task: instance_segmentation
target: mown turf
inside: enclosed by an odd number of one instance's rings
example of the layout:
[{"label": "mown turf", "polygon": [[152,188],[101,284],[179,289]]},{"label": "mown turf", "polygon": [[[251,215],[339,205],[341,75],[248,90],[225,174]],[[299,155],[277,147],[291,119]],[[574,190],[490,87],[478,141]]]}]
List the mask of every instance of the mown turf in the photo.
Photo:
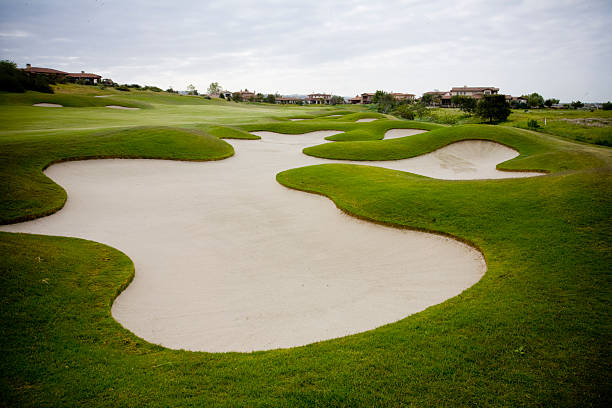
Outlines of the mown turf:
[{"label": "mown turf", "polygon": [[[295,122],[274,122],[240,125],[240,128],[248,132],[259,131],[269,131],[286,134],[298,134],[322,130],[333,130],[344,131],[345,133],[329,136],[324,139],[334,141],[351,141],[378,140],[383,138],[385,133],[391,129],[418,129],[431,130],[443,127],[437,124],[403,120],[394,120],[382,119],[374,122],[356,123],[350,121],[336,120],[325,120],[318,117],[312,120]],[[337,149],[342,150],[342,146],[336,146]]]},{"label": "mown turf", "polygon": [[[548,176],[525,179],[473,181],[440,181],[400,172],[365,166],[333,164],[287,170],[276,177],[288,187],[328,195],[342,210],[373,221],[449,234],[480,247],[487,259],[488,271],[480,282],[456,297],[403,320],[366,333],[292,349],[245,354],[237,353],[216,354],[175,351],[152,345],[123,329],[109,314],[112,301],[133,275],[133,265],[126,255],[98,243],[69,238],[0,233],[0,323],[4,329],[0,341],[0,406],[441,406],[608,406],[611,398],[610,357],[612,328],[610,322],[612,217],[611,149],[573,143],[539,133],[483,125],[447,128],[399,140],[359,142],[370,147],[359,151],[354,142],[334,143],[358,159],[392,156],[397,148],[405,158],[466,137],[496,140],[519,149],[522,156],[504,164],[503,168],[548,170]],[[332,120],[316,120],[307,126],[299,122],[242,126],[245,117],[264,120],[256,105],[246,115],[243,108],[215,112],[214,126],[228,125],[207,135],[208,122],[194,113],[183,118],[201,131],[168,128],[74,131],[3,132],[0,139],[2,187],[17,194],[0,207],[1,220],[44,214],[64,191],[52,183],[38,190],[45,180],[39,170],[55,158],[106,156],[118,154],[200,160],[223,157],[231,152],[219,137],[237,131],[286,129],[293,132],[328,129]],[[364,124],[337,123],[346,133],[360,129],[366,134],[382,135],[387,125],[415,127],[408,122],[383,120]],[[172,117],[172,110],[166,106],[158,108],[158,115]],[[278,117],[293,111],[275,107]]]}]

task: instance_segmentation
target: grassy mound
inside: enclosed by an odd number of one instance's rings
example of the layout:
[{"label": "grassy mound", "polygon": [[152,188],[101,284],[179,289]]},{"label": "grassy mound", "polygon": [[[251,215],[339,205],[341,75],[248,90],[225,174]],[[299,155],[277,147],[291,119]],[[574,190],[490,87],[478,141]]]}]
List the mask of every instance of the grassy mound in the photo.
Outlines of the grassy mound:
[{"label": "grassy mound", "polygon": [[109,158],[148,158],[203,161],[221,159],[231,156],[234,152],[232,146],[218,138],[199,131],[171,128],[131,128],[120,130],[110,130],[99,132],[52,133],[30,137],[19,136],[5,137],[0,155],[0,173],[4,181],[0,187],[0,223],[4,224],[38,217],[52,213],[60,209],[66,201],[66,192],[41,172],[52,163],[69,160]]},{"label": "grassy mound", "polygon": [[253,140],[260,139],[260,137],[249,133],[245,131],[233,127],[225,126],[209,126],[204,128],[207,133],[217,137],[221,139],[244,139]]}]

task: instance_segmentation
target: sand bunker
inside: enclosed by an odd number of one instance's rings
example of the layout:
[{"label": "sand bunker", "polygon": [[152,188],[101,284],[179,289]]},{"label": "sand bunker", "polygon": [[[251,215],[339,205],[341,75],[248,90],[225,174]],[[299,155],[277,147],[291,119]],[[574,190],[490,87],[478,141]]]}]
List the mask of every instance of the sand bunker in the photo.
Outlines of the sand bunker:
[{"label": "sand bunker", "polygon": [[133,107],[128,107],[116,105],[108,105],[105,107],[114,109],[129,110],[138,110],[141,108]]},{"label": "sand bunker", "polygon": [[114,95],[97,95],[93,97],[97,98],[105,98],[113,96]]},{"label": "sand bunker", "polygon": [[307,119],[301,118],[291,118],[288,120],[295,121],[300,121],[305,120]]},{"label": "sand bunker", "polygon": [[426,130],[416,129],[390,129],[385,133],[384,138],[385,139],[391,139],[404,137],[408,136],[412,136],[418,134],[426,132]]},{"label": "sand bunker", "polygon": [[32,105],[32,106],[45,107],[62,107],[64,106],[60,104],[48,103],[37,103]]},{"label": "sand bunker", "polygon": [[355,121],[356,123],[371,122],[378,120],[380,118],[363,118]]},{"label": "sand bunker", "polygon": [[[518,152],[506,146],[491,141],[477,140],[467,140],[451,144],[433,152],[413,158],[389,161],[335,161],[344,163],[377,166],[414,173],[434,178],[452,180],[489,179],[515,178],[539,176],[543,173],[531,172],[516,172],[500,171],[496,169],[496,165],[519,156]],[[263,141],[269,143],[276,143],[301,144],[305,147],[325,142],[324,138],[342,132],[327,130],[294,135],[283,134],[265,131],[250,132],[261,137]],[[400,133],[409,134],[412,130],[413,134],[424,132],[418,129],[395,129]],[[311,164],[329,163],[333,160],[312,158]]]},{"label": "sand bunker", "polygon": [[[259,132],[263,140],[232,140],[237,155],[225,160],[200,163],[156,160],[93,160],[55,164],[45,172],[69,192],[66,206],[56,214],[33,221],[0,227],[1,230],[80,237],[104,243],[124,251],[135,262],[136,278],[113,304],[112,314],[123,326],[149,341],[173,348],[216,352],[261,350],[296,346],[367,330],[395,321],[459,294],[479,280],[487,267],[480,253],[458,241],[431,234],[395,229],[361,221],[340,212],[328,198],[288,189],[275,182],[277,172],[293,167],[328,162],[301,154],[303,147],[319,142],[335,130],[301,135],[277,135]],[[488,142],[466,142],[435,153],[452,168],[463,167],[471,160],[494,153],[490,163],[499,159],[499,145]],[[468,154],[459,165],[448,157],[454,153]],[[385,163],[395,166],[401,161]]]}]

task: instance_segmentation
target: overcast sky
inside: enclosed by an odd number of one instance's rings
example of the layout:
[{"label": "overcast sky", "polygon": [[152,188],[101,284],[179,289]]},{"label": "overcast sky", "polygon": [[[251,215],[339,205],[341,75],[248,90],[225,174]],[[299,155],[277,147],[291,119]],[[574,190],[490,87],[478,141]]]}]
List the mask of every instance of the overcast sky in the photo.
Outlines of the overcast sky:
[{"label": "overcast sky", "polygon": [[0,58],[15,61],[20,67],[26,64],[75,72],[94,72],[120,83],[136,83],[183,90],[190,82],[202,93],[213,80],[232,91],[245,88],[263,93],[278,92],[282,94],[324,92],[347,96],[379,90],[420,94],[434,89],[447,90],[454,86],[497,86],[501,93],[516,95],[534,92],[563,100],[602,101],[612,100],[612,34],[612,1],[529,0],[428,0],[365,0],[224,0],[220,1],[90,0],[0,0]]}]

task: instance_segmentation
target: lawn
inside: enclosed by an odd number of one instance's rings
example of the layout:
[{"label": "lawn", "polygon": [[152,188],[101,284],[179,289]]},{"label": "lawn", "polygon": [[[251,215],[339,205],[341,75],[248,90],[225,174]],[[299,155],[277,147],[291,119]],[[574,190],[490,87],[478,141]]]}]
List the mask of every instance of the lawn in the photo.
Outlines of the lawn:
[{"label": "lawn", "polygon": [[[517,149],[522,155],[499,166],[503,169],[548,171],[543,177],[499,180],[441,181],[376,167],[330,164],[291,169],[278,174],[277,181],[290,188],[325,195],[346,213],[375,222],[451,235],[480,249],[487,260],[488,272],[477,284],[456,297],[403,320],[364,333],[296,348],[252,353],[213,354],[166,349],[146,342],[116,323],[109,311],[113,300],[133,277],[134,267],[127,255],[100,243],[70,238],[0,233],[1,309],[0,406],[495,406],[608,406],[612,399],[610,374],[612,327],[610,319],[612,247],[612,149],[571,141],[571,135],[562,137],[505,126],[473,125],[447,126],[382,118],[375,122],[355,123],[365,112],[316,107],[283,107],[260,104],[239,104],[148,92],[136,92],[115,97],[148,105],[139,111],[113,111],[104,107],[38,108],[15,102],[12,95],[0,94],[0,172],[2,176],[0,224],[42,216],[60,209],[67,198],[64,190],[40,172],[53,162],[82,158],[131,157],[201,160],[219,160],[234,154],[231,146],[219,138],[250,138],[248,131],[265,130],[294,133],[325,129],[345,130],[344,141],[327,143],[304,150],[314,156],[366,160],[395,159],[418,155],[462,139],[490,139]],[[380,140],[387,129],[419,127],[430,131],[403,139]],[[62,97],[92,97],[93,87],[70,87]],[[299,117],[314,118],[300,123],[287,120]],[[37,100],[27,93],[24,100]]]}]

